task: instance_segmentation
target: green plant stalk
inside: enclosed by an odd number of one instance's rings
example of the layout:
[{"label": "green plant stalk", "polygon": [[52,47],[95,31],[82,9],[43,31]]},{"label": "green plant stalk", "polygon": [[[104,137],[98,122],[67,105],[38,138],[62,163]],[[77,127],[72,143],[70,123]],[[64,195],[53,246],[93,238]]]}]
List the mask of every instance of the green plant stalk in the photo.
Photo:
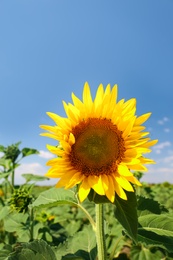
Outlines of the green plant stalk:
[{"label": "green plant stalk", "polygon": [[96,231],[96,224],[91,216],[87,210],[80,204],[78,204],[78,206],[86,215],[91,224],[94,231]]},{"label": "green plant stalk", "polygon": [[7,199],[7,186],[8,178],[5,178],[4,192],[4,198]]},{"label": "green plant stalk", "polygon": [[16,164],[12,163],[12,173],[11,180],[12,192],[13,194],[14,188],[14,183],[15,169],[15,165]]},{"label": "green plant stalk", "polygon": [[104,226],[103,209],[103,204],[97,204],[95,205],[96,217],[96,238],[97,246],[98,256],[98,260],[106,260],[106,246],[105,241]]},{"label": "green plant stalk", "polygon": [[118,245],[120,241],[124,239],[124,236],[121,236],[117,241],[114,246],[112,252],[110,254],[109,259],[112,260],[113,259]]},{"label": "green plant stalk", "polygon": [[34,239],[34,212],[33,208],[29,208],[30,214],[30,241],[33,241]]}]

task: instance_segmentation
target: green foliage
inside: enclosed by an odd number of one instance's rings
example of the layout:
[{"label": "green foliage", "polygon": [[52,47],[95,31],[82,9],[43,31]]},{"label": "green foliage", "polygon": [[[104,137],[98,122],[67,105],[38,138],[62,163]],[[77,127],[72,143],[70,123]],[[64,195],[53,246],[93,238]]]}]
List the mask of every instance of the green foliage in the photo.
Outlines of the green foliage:
[{"label": "green foliage", "polygon": [[19,244],[15,249],[15,252],[11,253],[9,256],[8,260],[48,260],[55,260],[57,259],[55,254],[50,245],[48,245],[45,241],[41,240],[35,240],[35,241],[28,243]]},{"label": "green foliage", "polygon": [[32,207],[40,207],[39,208],[56,206],[64,204],[77,205],[77,200],[75,197],[75,193],[71,190],[65,190],[62,188],[56,189],[58,188],[52,188],[40,194],[38,198],[36,199],[32,205]]},{"label": "green foliage", "polygon": [[136,194],[133,192],[127,192],[126,190],[127,200],[124,200],[116,196],[115,202],[114,202],[116,206],[115,212],[115,216],[125,229],[131,238],[135,241],[137,240],[137,228],[138,224],[137,211],[137,207]]},{"label": "green foliage", "polygon": [[[140,259],[152,259],[159,260],[165,257],[171,259],[172,255],[172,218],[172,214],[168,209],[152,198],[147,198],[143,196],[137,196],[137,202],[134,193],[127,193],[129,201],[123,201],[117,197],[115,204],[105,203],[106,237],[107,252],[110,259],[121,259],[121,256],[126,254],[126,247],[130,258],[135,260]],[[74,191],[61,189],[51,188],[35,187],[32,192],[37,198],[31,206],[34,210],[34,230],[33,237],[34,241],[46,241],[50,246],[55,255],[56,259],[88,259],[96,260],[97,251],[95,238],[95,234],[89,223],[88,217],[82,209],[81,211],[80,205]],[[29,244],[31,227],[29,212],[25,214],[14,212],[9,212],[9,207],[2,208],[0,214],[4,224],[4,230],[14,236],[13,243],[22,243],[19,251],[13,248],[13,252],[3,247],[0,254],[0,259],[4,259],[8,256],[18,259],[23,259],[25,256],[36,260],[37,254],[27,246],[22,246],[26,243]],[[138,223],[137,233],[138,243],[134,244],[133,232],[130,225],[137,222],[133,218],[137,208],[139,225]],[[83,206],[93,219],[94,214],[94,203],[86,200],[83,204]],[[38,253],[40,260],[42,256]],[[144,186],[144,193],[146,192]],[[2,254],[4,258],[1,258]]]},{"label": "green foliage", "polygon": [[21,186],[19,189],[15,189],[10,199],[9,200],[9,204],[12,210],[15,210],[20,213],[21,212],[26,212],[28,211],[28,207],[29,205],[32,201],[32,197],[30,193],[30,188],[24,187]]},{"label": "green foliage", "polygon": [[165,259],[162,257],[164,257],[163,253],[156,248],[147,248],[143,245],[139,244],[140,245],[134,246],[132,248],[130,254],[130,259],[135,260],[151,260],[153,259],[158,260]]},{"label": "green foliage", "polygon": [[18,147],[21,143],[22,142],[17,142],[19,143],[13,144],[7,147],[3,147],[3,150],[1,146],[2,151],[1,149],[1,151],[5,154],[4,155],[3,157],[6,159],[9,159],[13,162],[11,163],[15,163],[15,162],[18,157],[20,153],[19,147]]},{"label": "green foliage", "polygon": [[140,217],[139,218],[139,223],[140,225],[138,229],[138,240],[147,244],[160,245],[169,251],[173,253],[173,215],[167,214],[158,215],[154,214],[147,214],[149,215],[144,215]]},{"label": "green foliage", "polygon": [[96,193],[93,189],[91,189],[89,195],[88,194],[88,199],[92,202],[96,203],[97,204],[106,203],[110,203],[110,202],[106,196],[100,195]]},{"label": "green foliage", "polygon": [[39,154],[39,152],[35,149],[28,148],[24,148],[19,152],[22,153],[22,157],[24,157],[35,154]]},{"label": "green foliage", "polygon": [[[23,173],[26,183],[20,187],[14,187],[14,180],[15,170],[19,165],[20,160],[27,156],[39,153],[36,149],[25,148],[19,149],[20,142],[7,147],[0,145],[0,151],[4,154],[0,159],[0,164],[1,168],[0,177],[3,181],[0,190],[0,260],[24,260],[59,259],[97,260],[97,250],[95,234],[95,203],[104,203],[105,232],[106,236],[107,257],[111,260],[115,259],[148,260],[153,259],[158,260],[162,259],[169,260],[173,259],[173,185],[166,182],[161,184],[151,185],[144,183],[142,187],[138,187],[135,192],[126,192],[127,200],[123,200],[116,195],[114,203],[110,203],[108,199],[104,196],[100,196],[91,190],[87,200],[80,204],[75,190],[69,190],[45,187],[38,187],[28,183],[47,179],[46,177],[32,174]],[[135,172],[136,176],[140,179],[142,175],[140,172]]]},{"label": "green foliage", "polygon": [[37,175],[28,173],[24,173],[26,174],[22,174],[22,177],[24,177],[27,183],[33,181],[35,182],[40,181],[48,180],[48,178],[44,176]]},{"label": "green foliage", "polygon": [[96,259],[97,254],[96,243],[95,234],[93,230],[92,230],[90,226],[85,226],[85,228],[81,231],[80,231],[73,236],[68,238],[65,243],[59,245],[58,249],[56,250],[57,260],[66,259],[82,259],[87,260]]}]

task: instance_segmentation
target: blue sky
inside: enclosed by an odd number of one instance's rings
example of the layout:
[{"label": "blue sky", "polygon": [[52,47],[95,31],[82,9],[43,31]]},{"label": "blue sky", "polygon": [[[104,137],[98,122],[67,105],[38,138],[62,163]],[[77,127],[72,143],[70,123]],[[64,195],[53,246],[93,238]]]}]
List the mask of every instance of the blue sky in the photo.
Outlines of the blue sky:
[{"label": "blue sky", "polygon": [[131,0],[111,0],[107,1],[99,0],[72,0],[36,0],[21,0],[9,1],[1,0],[0,5],[0,125],[0,144],[6,146],[22,140],[21,148],[31,147],[42,151],[40,155],[28,157],[17,171],[16,182],[21,182],[21,172],[31,172],[43,175],[46,171],[45,162],[50,155],[46,151],[46,144],[48,143],[56,145],[55,141],[40,137],[39,124],[53,124],[46,114],[47,110],[64,116],[62,100],[71,102],[71,91],[81,98],[84,82],[88,80],[94,96],[98,83],[109,84],[119,84],[119,99],[123,98],[128,99],[133,97],[137,98],[137,116],[147,112],[153,112],[146,125],[150,132],[152,139],[160,139],[150,156],[156,160],[157,164],[149,167],[149,172],[145,174],[144,181],[151,182],[173,181],[173,117],[172,113],[173,83],[173,0]]}]

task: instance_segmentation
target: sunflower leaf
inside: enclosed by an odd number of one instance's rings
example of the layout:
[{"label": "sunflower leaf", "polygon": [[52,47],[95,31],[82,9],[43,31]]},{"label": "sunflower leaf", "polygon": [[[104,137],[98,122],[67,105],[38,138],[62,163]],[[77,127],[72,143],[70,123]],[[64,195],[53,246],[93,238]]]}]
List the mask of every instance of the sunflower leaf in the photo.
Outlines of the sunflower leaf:
[{"label": "sunflower leaf", "polygon": [[32,207],[42,208],[49,207],[66,204],[69,204],[78,206],[78,203],[76,198],[75,197],[75,193],[71,190],[66,190],[62,188],[55,188],[55,187],[41,193],[31,206]]},{"label": "sunflower leaf", "polygon": [[24,157],[34,154],[39,154],[39,152],[35,149],[27,148],[23,148],[21,152],[22,152],[22,157]]},{"label": "sunflower leaf", "polygon": [[50,179],[44,176],[37,175],[28,173],[24,173],[26,174],[22,174],[22,178],[23,176],[27,182],[34,181],[40,181],[46,180]]},{"label": "sunflower leaf", "polygon": [[144,245],[135,245],[134,247],[133,245],[130,251],[130,255],[131,259],[136,260],[141,260],[158,259],[163,259],[164,256],[162,252],[158,250],[154,251],[154,252],[149,248],[144,247]]},{"label": "sunflower leaf", "polygon": [[159,204],[159,202],[155,200],[151,199],[153,198],[148,198],[140,196],[137,196],[137,202],[138,208],[137,206],[138,212],[138,217],[141,216],[139,217],[153,213],[154,214],[159,214],[168,212],[168,211],[163,205]]},{"label": "sunflower leaf", "polygon": [[95,234],[91,226],[86,226],[83,230],[78,232],[72,236],[67,239],[65,243],[59,245],[56,251],[57,256],[57,260],[65,259],[69,259],[69,260],[73,259],[80,260],[87,260],[96,259],[97,254],[96,241]]},{"label": "sunflower leaf", "polygon": [[173,252],[173,246],[172,248],[173,242],[173,221],[172,214],[168,213],[163,214],[159,215],[153,214],[149,214],[144,216],[140,216],[138,220],[140,225],[138,228],[138,241],[143,242],[147,244],[153,244],[162,246],[170,252]]},{"label": "sunflower leaf", "polygon": [[50,245],[48,245],[45,241],[41,240],[35,240],[35,241],[28,243],[24,243],[20,245],[14,253],[11,253],[8,259],[11,260],[21,260],[23,259],[28,260],[32,259],[37,260],[56,260],[56,258],[55,254]]},{"label": "sunflower leaf", "polygon": [[92,201],[97,204],[107,203],[111,203],[109,199],[105,196],[97,194],[93,189],[91,189],[89,194],[88,197],[89,201]]},{"label": "sunflower leaf", "polygon": [[125,229],[131,238],[135,241],[137,241],[137,228],[138,224],[137,211],[137,203],[136,196],[135,192],[129,192],[125,191],[127,196],[127,200],[124,200],[119,197],[116,195],[114,204],[116,205],[115,214],[115,216],[120,223]]}]

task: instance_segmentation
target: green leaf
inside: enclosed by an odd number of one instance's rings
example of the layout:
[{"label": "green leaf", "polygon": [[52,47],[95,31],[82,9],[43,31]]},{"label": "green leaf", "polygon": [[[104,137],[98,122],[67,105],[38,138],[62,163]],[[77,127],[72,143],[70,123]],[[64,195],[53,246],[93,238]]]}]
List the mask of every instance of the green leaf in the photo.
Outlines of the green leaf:
[{"label": "green leaf", "polygon": [[13,251],[13,249],[11,245],[6,244],[1,248],[0,249],[0,260],[8,260],[9,258],[8,259],[9,254]]},{"label": "green leaf", "polygon": [[156,201],[150,198],[147,198],[140,196],[139,195],[137,203],[138,205],[138,216],[141,216],[146,215],[150,213],[157,214],[161,214],[162,212],[165,213],[163,212],[168,212],[168,211],[165,207],[161,205]]},{"label": "green leaf", "polygon": [[4,229],[8,232],[16,232],[18,237],[18,241],[22,241],[23,242],[28,241],[30,236],[28,226],[27,224],[28,214],[19,213],[15,212],[13,212],[11,213],[3,219],[4,223]]},{"label": "green leaf", "polygon": [[35,149],[27,148],[23,148],[21,152],[22,152],[22,156],[24,157],[34,154],[39,154],[39,152]]},{"label": "green leaf", "polygon": [[0,173],[0,179],[2,179],[8,177],[10,175],[11,171],[4,173]]},{"label": "green leaf", "polygon": [[23,176],[27,182],[34,181],[42,181],[50,179],[44,176],[37,175],[28,173],[24,173],[26,174],[22,174],[22,178]]},{"label": "green leaf", "polygon": [[105,196],[97,194],[93,189],[91,189],[89,194],[88,197],[89,200],[92,201],[97,204],[107,203],[111,203],[109,199]]},{"label": "green leaf", "polygon": [[9,260],[48,260],[56,260],[56,257],[54,252],[52,249],[45,241],[41,240],[35,240],[35,241],[28,243],[23,243],[14,253],[10,255]]},{"label": "green leaf", "polygon": [[68,223],[65,227],[65,228],[70,236],[74,234],[80,229],[81,225],[81,221],[78,221],[74,219],[73,219],[69,222],[71,223]]},{"label": "green leaf", "polygon": [[148,214],[150,215],[140,216],[138,220],[140,225],[138,228],[138,240],[147,244],[151,244],[160,245],[164,246],[169,252],[173,252],[173,218],[171,214],[163,214],[159,215],[153,214]]},{"label": "green leaf", "polygon": [[69,204],[78,206],[77,201],[77,200],[73,191],[71,190],[66,190],[62,188],[55,188],[55,187],[41,193],[31,206],[34,207],[44,208],[45,207],[50,207],[65,204]]},{"label": "green leaf", "polygon": [[161,251],[152,252],[151,250],[147,248],[142,245],[138,245],[136,246],[132,246],[132,247],[130,251],[130,259],[133,260],[149,260],[153,259],[155,260],[166,259],[162,257],[164,257],[164,256]]},{"label": "green leaf", "polygon": [[0,152],[4,152],[5,148],[3,145],[0,145]]},{"label": "green leaf", "polygon": [[0,211],[0,220],[4,219],[5,217],[9,215],[10,211],[10,207],[8,206],[4,206]]},{"label": "green leaf", "polygon": [[93,260],[96,259],[97,254],[96,243],[95,234],[91,227],[92,226],[86,226],[83,230],[77,233],[72,237],[68,238],[67,240],[64,244],[60,244],[57,249],[56,253],[57,257],[57,260],[73,259],[89,260]]},{"label": "green leaf", "polygon": [[124,200],[119,197],[116,195],[114,204],[116,205],[115,214],[115,216],[121,224],[125,229],[131,238],[135,241],[137,240],[137,228],[138,224],[137,213],[137,205],[136,196],[135,192],[129,192],[125,191],[127,196],[127,200]]},{"label": "green leaf", "polygon": [[4,158],[0,158],[0,165],[4,167],[6,170],[10,169],[11,164],[11,160],[9,159],[7,159],[3,157]]},{"label": "green leaf", "polygon": [[23,228],[25,223],[26,223],[28,216],[28,214],[19,213],[15,212],[14,212],[10,214],[4,219],[4,227],[6,231],[11,232],[19,231],[20,228]]}]

